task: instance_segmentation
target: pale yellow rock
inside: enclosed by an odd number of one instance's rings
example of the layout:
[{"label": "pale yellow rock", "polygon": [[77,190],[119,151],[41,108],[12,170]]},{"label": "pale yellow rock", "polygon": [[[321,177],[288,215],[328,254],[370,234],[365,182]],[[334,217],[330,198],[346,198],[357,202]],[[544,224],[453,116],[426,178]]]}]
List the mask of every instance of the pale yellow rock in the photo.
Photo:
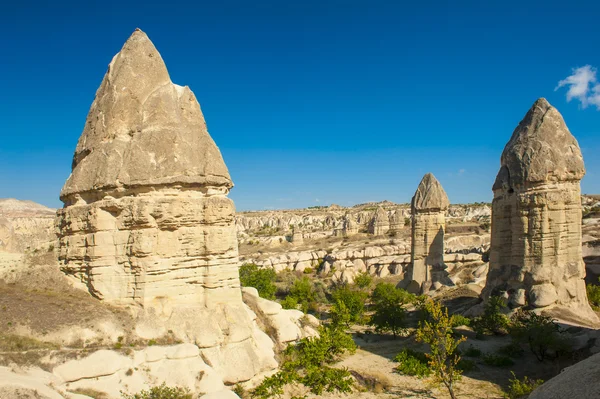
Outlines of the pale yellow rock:
[{"label": "pale yellow rock", "polygon": [[369,228],[369,232],[374,235],[378,236],[383,235],[389,231],[390,227],[390,221],[387,213],[382,207],[378,207],[370,223]]},{"label": "pale yellow rock", "polygon": [[428,173],[423,177],[411,202],[412,218],[411,265],[406,280],[407,284],[413,291],[417,286],[419,293],[427,291],[434,280],[439,281],[444,270],[444,244],[445,222],[445,212],[449,205],[449,200],[442,186],[432,174]]},{"label": "pale yellow rock", "polygon": [[492,229],[489,272],[482,295],[485,300],[492,295],[507,295],[510,307],[529,306],[546,309],[559,317],[563,308],[565,315],[576,314],[581,324],[596,324],[598,319],[589,306],[584,282],[585,268],[582,258],[582,246],[580,181],[585,173],[583,158],[576,139],[570,133],[560,113],[544,99],[538,99],[515,130],[501,157],[501,167],[493,187]]}]

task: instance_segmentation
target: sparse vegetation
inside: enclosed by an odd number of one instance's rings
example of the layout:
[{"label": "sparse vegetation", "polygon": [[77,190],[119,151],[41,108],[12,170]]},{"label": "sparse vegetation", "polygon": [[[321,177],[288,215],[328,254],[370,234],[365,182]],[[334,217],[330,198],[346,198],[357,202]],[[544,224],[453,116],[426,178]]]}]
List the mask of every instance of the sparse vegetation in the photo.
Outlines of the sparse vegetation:
[{"label": "sparse vegetation", "polygon": [[[600,310],[600,285],[594,284],[587,284],[586,287],[586,291],[588,299],[589,302],[593,309],[597,311]],[[599,277],[599,281],[600,283],[600,279]]]},{"label": "sparse vegetation", "polygon": [[273,269],[260,268],[254,264],[245,264],[240,267],[240,281],[242,286],[256,288],[261,297],[267,299],[275,299],[275,295],[277,288],[274,283],[276,275]]},{"label": "sparse vegetation", "polygon": [[509,380],[509,384],[507,392],[505,394],[505,398],[512,399],[517,399],[522,398],[528,395],[532,392],[538,387],[543,384],[544,381],[540,379],[536,380],[530,379],[526,376],[521,380],[516,377],[515,373],[511,371],[513,378]]},{"label": "sparse vegetation", "polygon": [[360,273],[359,273],[355,276],[354,283],[358,288],[363,289],[369,289],[373,281],[373,277],[366,272],[362,272]]},{"label": "sparse vegetation", "polygon": [[143,390],[138,393],[131,395],[121,392],[123,399],[192,399],[192,395],[187,388],[175,387],[169,387],[164,383],[159,386],[153,387],[147,390]]},{"label": "sparse vegetation", "polygon": [[424,306],[429,317],[425,320],[419,323],[419,327],[417,331],[416,337],[418,341],[428,344],[431,352],[427,354],[431,371],[432,370],[434,383],[443,384],[446,388],[452,399],[456,399],[454,391],[454,383],[460,379],[462,371],[458,366],[461,359],[457,350],[460,343],[466,340],[466,337],[455,338],[452,329],[452,320],[448,313],[448,309],[444,307],[438,302],[428,298]]},{"label": "sparse vegetation", "polygon": [[324,392],[335,392],[348,393],[352,390],[353,381],[349,370],[330,367],[341,355],[347,352],[352,353],[356,350],[356,346],[350,335],[346,333],[339,325],[320,326],[318,337],[306,338],[300,340],[297,344],[288,346],[283,353],[284,358],[280,365],[280,371],[273,375],[264,379],[251,393],[253,399],[267,399],[283,394],[283,388],[287,385],[292,383],[303,385],[313,394],[320,395]]},{"label": "sparse vegetation", "polygon": [[532,311],[519,310],[511,319],[512,323],[510,332],[512,337],[516,342],[528,344],[531,351],[541,363],[546,359],[554,359],[571,351],[570,343],[560,327],[551,317],[537,314]]},{"label": "sparse vegetation", "polygon": [[514,365],[514,361],[509,357],[504,355],[490,353],[492,354],[484,354],[483,359],[484,363],[490,366],[499,367],[506,367]]},{"label": "sparse vegetation", "polygon": [[52,343],[40,341],[36,339],[24,336],[13,334],[0,334],[0,351],[12,352],[13,351],[23,351],[43,349],[57,349],[58,345]]}]

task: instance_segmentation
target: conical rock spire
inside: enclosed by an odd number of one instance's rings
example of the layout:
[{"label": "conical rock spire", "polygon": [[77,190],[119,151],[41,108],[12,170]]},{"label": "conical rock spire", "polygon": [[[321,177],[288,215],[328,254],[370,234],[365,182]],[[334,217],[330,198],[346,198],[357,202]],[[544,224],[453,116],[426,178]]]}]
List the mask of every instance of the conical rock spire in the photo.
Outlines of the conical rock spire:
[{"label": "conical rock spire", "polygon": [[446,210],[450,203],[447,194],[439,182],[432,173],[427,173],[421,181],[412,200],[412,207],[416,210]]},{"label": "conical rock spire", "polygon": [[138,186],[178,185],[232,187],[232,182],[219,150],[207,131],[205,120],[195,96],[188,87],[181,87],[172,83],[163,59],[145,33],[137,29],[126,42],[120,52],[113,58],[97,92],[73,158],[72,172],[61,193],[61,199],[65,200],[74,194],[83,194],[98,190],[119,189]]}]

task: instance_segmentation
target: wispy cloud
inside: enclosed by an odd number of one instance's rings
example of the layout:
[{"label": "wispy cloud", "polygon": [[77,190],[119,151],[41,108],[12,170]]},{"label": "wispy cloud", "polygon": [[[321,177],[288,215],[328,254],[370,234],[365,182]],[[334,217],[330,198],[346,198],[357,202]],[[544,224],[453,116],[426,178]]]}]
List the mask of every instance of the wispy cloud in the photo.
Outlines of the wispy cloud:
[{"label": "wispy cloud", "polygon": [[597,77],[597,69],[589,65],[585,65],[585,66],[573,69],[571,75],[560,81],[555,89],[555,91],[563,87],[568,87],[567,94],[567,101],[571,101],[573,99],[579,100],[583,109],[590,105],[595,106],[600,110],[600,84]]}]

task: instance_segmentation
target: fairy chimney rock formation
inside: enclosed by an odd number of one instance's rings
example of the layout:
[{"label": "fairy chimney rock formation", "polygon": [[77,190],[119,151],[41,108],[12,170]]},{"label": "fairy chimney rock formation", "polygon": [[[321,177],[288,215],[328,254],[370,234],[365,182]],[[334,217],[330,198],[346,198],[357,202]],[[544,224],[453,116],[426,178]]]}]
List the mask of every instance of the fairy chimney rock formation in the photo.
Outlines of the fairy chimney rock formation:
[{"label": "fairy chimney rock formation", "polygon": [[369,228],[369,232],[374,235],[379,236],[383,235],[389,231],[390,225],[388,214],[382,207],[378,207],[370,223]]},{"label": "fairy chimney rock formation", "polygon": [[485,288],[482,293],[484,300],[493,295],[505,295],[511,307],[529,306],[533,308],[542,308],[567,318],[578,319],[583,322],[597,323],[598,319],[589,306],[584,282],[585,270],[582,258],[581,231],[582,212],[580,196],[580,181],[585,173],[584,161],[577,141],[569,131],[560,113],[542,97],[536,101],[514,131],[501,156],[501,166],[493,187],[492,228],[490,266]]},{"label": "fairy chimney rock formation", "polygon": [[342,234],[343,236],[348,237],[354,235],[358,233],[358,226],[357,224],[349,214],[345,214],[343,221]]},{"label": "fairy chimney rock formation", "polygon": [[444,268],[443,256],[444,252],[445,212],[449,206],[449,201],[447,195],[438,180],[431,173],[427,173],[421,181],[411,202],[412,224],[411,264],[407,278],[410,290],[414,292],[426,292],[432,280],[432,273],[441,272]]}]

